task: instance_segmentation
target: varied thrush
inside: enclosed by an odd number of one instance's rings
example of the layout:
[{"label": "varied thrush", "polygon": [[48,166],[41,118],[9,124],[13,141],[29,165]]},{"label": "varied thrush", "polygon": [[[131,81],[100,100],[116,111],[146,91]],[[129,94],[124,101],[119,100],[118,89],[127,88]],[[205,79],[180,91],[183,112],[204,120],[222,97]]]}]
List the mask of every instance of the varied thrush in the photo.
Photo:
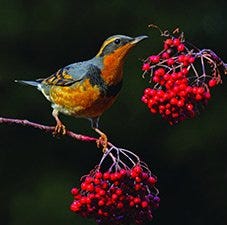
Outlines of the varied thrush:
[{"label": "varied thrush", "polygon": [[57,72],[46,78],[38,79],[35,81],[26,81],[22,80],[16,81],[22,83],[34,86],[52,103],[52,107],[53,109],[52,114],[56,121],[55,134],[59,133],[63,134],[67,133],[65,127],[60,120],[58,116],[59,112],[70,116],[86,118],[91,121],[91,126],[100,136],[97,142],[98,144],[102,144],[105,151],[107,144],[107,137],[98,127],[99,118],[103,113],[106,110],[113,104],[122,86],[123,64],[126,56],[130,49],[131,49],[139,42],[148,36],[139,36],[134,38],[123,35],[114,35],[105,40],[96,56],[91,59],[86,61],[73,63],[58,70]]}]

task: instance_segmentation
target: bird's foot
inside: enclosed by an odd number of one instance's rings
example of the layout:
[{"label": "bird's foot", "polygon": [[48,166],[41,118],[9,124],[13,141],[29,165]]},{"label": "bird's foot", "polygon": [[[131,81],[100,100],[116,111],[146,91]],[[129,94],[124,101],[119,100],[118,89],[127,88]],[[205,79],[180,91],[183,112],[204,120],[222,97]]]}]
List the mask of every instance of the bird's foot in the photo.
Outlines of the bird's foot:
[{"label": "bird's foot", "polygon": [[98,149],[101,145],[103,148],[103,153],[105,153],[107,149],[108,144],[108,140],[106,135],[105,134],[101,134],[103,135],[100,135],[99,139],[96,141]]},{"label": "bird's foot", "polygon": [[66,134],[66,130],[65,126],[61,123],[57,123],[57,126],[56,124],[55,128],[53,132],[53,136],[65,135]]},{"label": "bird's foot", "polygon": [[98,140],[96,141],[98,149],[101,145],[103,148],[103,153],[105,153],[107,149],[108,143],[108,139],[106,135],[107,134],[105,134],[98,129],[95,129],[95,130],[100,136]]}]

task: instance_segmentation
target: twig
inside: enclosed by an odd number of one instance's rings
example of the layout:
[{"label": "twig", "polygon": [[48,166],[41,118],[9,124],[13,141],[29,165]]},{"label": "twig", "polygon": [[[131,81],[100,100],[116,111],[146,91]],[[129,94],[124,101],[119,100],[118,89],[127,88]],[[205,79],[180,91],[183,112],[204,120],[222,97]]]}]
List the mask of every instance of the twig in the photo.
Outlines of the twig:
[{"label": "twig", "polygon": [[[42,130],[46,132],[53,133],[55,128],[54,126],[49,126],[36,123],[28,121],[29,120],[18,119],[6,118],[0,117],[0,124],[17,124],[19,125],[31,127]],[[89,142],[93,142],[97,141],[97,138],[92,137],[80,134],[77,134],[71,131],[67,130],[65,135],[66,135],[72,138],[80,141]]]}]

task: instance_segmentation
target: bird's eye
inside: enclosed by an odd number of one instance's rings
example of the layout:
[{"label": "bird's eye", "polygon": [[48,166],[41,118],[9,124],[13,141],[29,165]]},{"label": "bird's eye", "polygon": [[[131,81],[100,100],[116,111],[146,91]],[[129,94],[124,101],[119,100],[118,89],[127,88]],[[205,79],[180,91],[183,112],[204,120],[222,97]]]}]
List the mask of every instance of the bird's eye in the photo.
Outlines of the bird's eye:
[{"label": "bird's eye", "polygon": [[115,39],[114,43],[117,44],[121,43],[120,42],[120,39]]}]

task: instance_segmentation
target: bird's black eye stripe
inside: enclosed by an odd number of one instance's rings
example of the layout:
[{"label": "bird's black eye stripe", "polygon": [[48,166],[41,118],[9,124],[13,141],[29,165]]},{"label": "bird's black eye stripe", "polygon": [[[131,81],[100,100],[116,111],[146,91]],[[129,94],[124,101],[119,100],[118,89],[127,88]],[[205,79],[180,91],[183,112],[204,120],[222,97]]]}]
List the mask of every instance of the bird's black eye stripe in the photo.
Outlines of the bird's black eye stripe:
[{"label": "bird's black eye stripe", "polygon": [[118,44],[122,41],[118,38],[116,39],[115,39],[114,43],[117,44]]}]

